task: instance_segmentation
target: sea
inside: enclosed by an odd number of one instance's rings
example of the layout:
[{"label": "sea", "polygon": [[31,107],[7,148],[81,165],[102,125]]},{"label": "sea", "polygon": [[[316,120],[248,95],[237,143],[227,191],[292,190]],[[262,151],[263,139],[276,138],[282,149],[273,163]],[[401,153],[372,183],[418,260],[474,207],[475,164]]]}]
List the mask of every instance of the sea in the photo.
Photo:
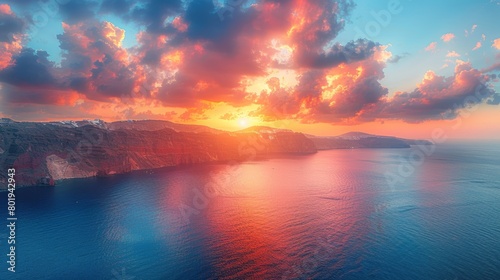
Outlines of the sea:
[{"label": "sea", "polygon": [[236,163],[215,163],[140,171],[106,177],[64,180],[53,187],[28,187],[16,189],[16,255],[15,272],[8,271],[9,235],[6,191],[0,195],[0,279],[104,279],[108,280],[175,279],[487,279],[500,279],[500,143],[479,143],[452,142],[433,146],[414,146],[408,149],[349,149],[320,151],[316,154],[295,156],[285,155]]}]

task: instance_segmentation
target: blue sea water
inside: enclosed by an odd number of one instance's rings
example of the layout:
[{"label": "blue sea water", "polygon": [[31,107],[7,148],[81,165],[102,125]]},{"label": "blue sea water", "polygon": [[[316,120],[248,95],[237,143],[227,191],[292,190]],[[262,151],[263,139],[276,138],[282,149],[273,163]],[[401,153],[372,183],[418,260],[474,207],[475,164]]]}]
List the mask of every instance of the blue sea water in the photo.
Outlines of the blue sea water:
[{"label": "blue sea water", "polygon": [[[54,187],[32,187],[17,189],[16,273],[7,272],[8,228],[0,226],[0,279],[326,279],[500,279],[500,144],[445,144],[425,154],[417,146],[410,149],[371,149],[322,151],[309,156],[287,156],[238,164],[212,164],[138,172],[101,178],[67,180]],[[7,224],[7,195],[0,192],[0,220]]]}]

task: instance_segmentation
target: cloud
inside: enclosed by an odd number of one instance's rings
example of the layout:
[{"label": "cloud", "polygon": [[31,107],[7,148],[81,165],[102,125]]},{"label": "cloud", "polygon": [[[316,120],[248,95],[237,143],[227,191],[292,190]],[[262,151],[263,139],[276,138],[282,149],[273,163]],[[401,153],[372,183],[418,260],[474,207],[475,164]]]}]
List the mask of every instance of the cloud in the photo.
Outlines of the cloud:
[{"label": "cloud", "polygon": [[[97,22],[92,20],[72,25],[63,23],[63,34],[58,35],[61,50],[63,51],[60,66],[50,61],[47,51],[35,51],[29,48],[22,49],[19,54],[14,54],[9,64],[0,71],[0,82],[4,83],[6,101],[16,103],[59,104],[70,104],[76,101],[76,97],[109,102],[127,98],[144,97],[138,91],[140,80],[140,66],[134,64],[126,50],[121,47],[121,43],[124,38],[124,31],[108,22]],[[149,92],[143,92],[146,96]]]},{"label": "cloud", "polygon": [[38,51],[36,52],[32,49],[24,49],[19,55],[14,56],[14,63],[0,72],[0,81],[10,84],[20,86],[24,85],[37,86],[46,86],[54,84],[55,79],[53,75],[54,70],[53,67],[53,63],[48,60],[48,54],[44,51]]},{"label": "cloud", "polygon": [[497,49],[498,50],[500,50],[500,38],[498,38],[494,40],[492,46],[493,47]]},{"label": "cloud", "polygon": [[65,1],[60,1],[64,3],[64,4],[59,5],[60,12],[62,16],[64,21],[71,24],[83,21],[95,17],[96,13],[96,10],[98,6],[98,2],[90,0],[67,0]]},{"label": "cloud", "polygon": [[273,120],[281,118],[297,118],[307,123],[321,122],[336,123],[348,123],[364,111],[378,103],[389,91],[378,82],[384,77],[383,72],[385,65],[385,60],[377,59],[387,55],[384,46],[378,46],[371,58],[361,61],[341,65],[335,68],[327,69],[318,69],[306,71],[300,74],[298,78],[298,84],[292,88],[283,87],[277,78],[273,78],[268,81],[269,90],[262,93],[256,102],[262,106],[257,110],[251,114],[253,115]]},{"label": "cloud", "polygon": [[342,72],[322,72],[308,73],[300,78],[301,82],[294,90],[295,94],[291,96],[283,93],[281,88],[275,85],[262,101],[262,110],[254,113],[255,115],[264,114],[268,116],[275,112],[281,113],[291,118],[298,118],[307,123],[316,122],[327,122],[339,124],[352,124],[377,120],[392,119],[415,123],[431,120],[455,118],[462,109],[482,103],[496,104],[498,100],[498,93],[488,86],[489,76],[474,68],[468,63],[458,60],[454,75],[450,77],[439,76],[431,71],[427,72],[423,80],[412,92],[396,92],[394,96],[390,97],[387,89],[380,85],[378,81],[384,76],[380,73],[381,65],[373,61],[350,65],[342,68]]},{"label": "cloud", "polygon": [[426,51],[430,51],[435,50],[437,46],[437,42],[431,42],[425,49]]},{"label": "cloud", "polygon": [[[181,0],[172,0],[168,1],[162,0],[151,0],[149,1],[139,1],[140,5],[136,5],[129,14],[129,18],[145,26],[148,32],[157,33],[161,33],[168,32],[168,28],[164,24],[168,17],[171,17],[181,12],[183,4]],[[207,1],[192,1],[197,2],[211,3],[213,1]],[[188,5],[192,5],[192,2],[188,4]],[[213,8],[209,10],[213,12]]]},{"label": "cloud", "polygon": [[459,55],[456,51],[448,51],[447,55],[445,56],[448,57],[460,57],[460,53]]},{"label": "cloud", "polygon": [[334,45],[331,49],[326,52],[318,54],[317,52],[304,53],[297,58],[298,65],[313,68],[327,68],[336,66],[342,63],[363,60],[374,54],[374,48],[379,45],[369,40],[361,39],[357,39],[359,40],[348,42],[344,47],[339,44]]},{"label": "cloud", "polygon": [[[418,121],[435,118],[444,111],[449,110],[449,102],[457,100],[451,96],[463,94],[466,87],[475,85],[474,79],[486,82],[485,78],[460,62],[453,77],[442,77],[430,72],[414,91],[389,95],[389,90],[381,84],[387,63],[396,63],[409,54],[392,55],[385,46],[363,37],[340,45],[337,38],[355,5],[351,0],[285,1],[273,0],[249,1],[236,5],[221,18],[218,13],[222,9],[211,0],[188,1],[138,0],[70,0],[60,6],[60,16],[63,20],[62,31],[57,37],[62,59],[56,63],[45,52],[21,47],[27,26],[24,19],[16,16],[8,5],[0,5],[0,81],[2,104],[19,110],[9,110],[7,114],[24,114],[36,118],[35,112],[49,107],[51,111],[48,115],[97,116],[101,115],[113,118],[174,118],[181,120],[205,119],[216,103],[231,107],[252,106],[252,115],[267,120],[293,118],[306,123],[322,122],[343,124],[388,119],[401,119],[407,121]],[[127,25],[131,24],[141,31],[137,34],[125,34],[125,30],[113,23],[98,19],[103,13],[108,20],[120,17]],[[17,5],[29,12],[30,5],[38,5],[36,0],[20,0]],[[127,49],[123,45],[126,36],[136,36],[138,44]],[[234,119],[235,113],[217,113],[221,119]],[[436,50],[438,42],[432,42],[426,47],[426,51]],[[442,36],[444,42],[450,41],[455,36],[451,33]],[[407,108],[411,114],[407,117],[397,108]],[[497,99],[490,96],[481,101],[495,103]],[[458,57],[457,52],[448,52],[448,57]],[[422,118],[417,118],[417,111],[422,113]]]},{"label": "cloud", "polygon": [[482,44],[480,41],[479,42],[478,41],[473,49],[472,48],[473,51],[478,49],[481,48]]},{"label": "cloud", "polygon": [[452,40],[454,37],[455,39],[455,35],[452,33],[447,33],[443,35],[442,34],[441,38],[443,41],[444,42],[448,42]]},{"label": "cloud", "polygon": [[129,13],[134,4],[134,1],[130,0],[103,0],[100,7],[100,12],[103,13],[113,13],[120,16],[124,16]]},{"label": "cloud", "polygon": [[69,106],[73,106],[80,96],[75,92],[50,86],[38,87],[15,86],[0,82],[2,90],[2,100],[7,104],[25,104],[46,105]]},{"label": "cloud", "polygon": [[15,2],[15,4],[22,5],[27,5],[34,4],[38,2],[38,0],[15,0],[17,1],[12,1],[10,2]]},{"label": "cloud", "polygon": [[21,51],[22,47],[22,43],[27,26],[26,22],[14,14],[11,9],[9,5],[5,4],[0,4],[0,70],[1,70],[7,67],[11,64],[13,56],[17,54]]},{"label": "cloud", "polygon": [[235,120],[237,117],[237,115],[230,113],[226,113],[222,115],[221,114],[220,119],[227,120]]},{"label": "cloud", "polygon": [[16,40],[16,34],[20,34],[25,31],[26,25],[24,21],[20,18],[15,15],[11,10],[9,5],[5,4],[0,4],[0,43],[11,43]]},{"label": "cloud", "polygon": [[90,99],[105,101],[115,98],[131,98],[134,94],[138,85],[136,83],[139,67],[135,68],[130,59],[129,53],[121,45],[124,35],[124,31],[109,22],[86,21],[88,22],[71,25],[63,23],[63,27],[64,33],[57,36],[60,43],[60,47],[63,52],[62,56],[61,67],[65,69],[59,78],[63,81],[66,86],[71,89],[84,94]]},{"label": "cloud", "polygon": [[12,13],[12,11],[9,5],[7,4],[0,4],[0,14],[7,15],[13,14]]},{"label": "cloud", "polygon": [[[160,68],[156,73],[163,72],[169,79],[155,78],[162,83],[157,90],[157,98],[167,106],[196,106],[200,101],[223,102],[237,106],[250,104],[249,95],[245,90],[245,80],[266,76],[269,70],[275,68],[298,69],[320,69],[329,68],[366,59],[374,54],[374,49],[378,44],[363,38],[343,45],[331,43],[345,23],[339,16],[352,8],[349,1],[340,1],[336,4],[330,1],[303,2],[295,1],[262,1],[248,7],[239,6],[234,8],[231,16],[225,16],[222,21],[217,14],[212,1],[194,1],[189,3],[183,16],[175,18],[160,29],[155,29],[155,33],[149,32],[140,38],[141,44],[137,51],[137,56],[151,68]],[[278,56],[281,51],[276,45],[292,50],[286,59]],[[168,58],[179,57],[173,60]]]},{"label": "cloud", "polygon": [[471,33],[474,33],[475,29],[479,26],[475,24],[471,27]]},{"label": "cloud", "polygon": [[428,71],[421,83],[417,85],[417,88],[410,92],[398,92],[391,98],[386,98],[370,111],[365,112],[366,116],[361,115],[360,118],[397,119],[412,123],[422,122],[428,120],[451,119],[456,117],[462,109],[471,107],[481,103],[485,103],[494,104],[498,97],[498,93],[492,88],[487,85],[490,76],[482,74],[479,70],[473,68],[469,63],[458,61],[452,77],[437,76],[433,71]]},{"label": "cloud", "polygon": [[481,70],[484,73],[486,73],[494,71],[500,71],[500,62],[497,62],[495,63],[490,66],[486,68]]},{"label": "cloud", "polygon": [[52,62],[48,60],[48,54],[44,51],[34,51],[33,49],[25,48],[19,54],[14,56],[12,64],[0,72],[0,83],[2,83],[2,89],[3,101],[7,103],[49,104],[60,105],[70,105],[74,103],[78,97],[76,93],[68,90],[57,80],[56,76],[58,71]]},{"label": "cloud", "polygon": [[187,108],[183,113],[179,115],[179,119],[184,121],[199,120],[208,119],[208,116],[204,113],[208,110],[212,108],[211,104],[203,103],[198,106],[194,108]]},{"label": "cloud", "polygon": [[402,59],[410,55],[408,54],[410,53],[404,53],[401,55],[397,55],[391,56],[391,58],[386,61],[389,63],[397,63]]}]

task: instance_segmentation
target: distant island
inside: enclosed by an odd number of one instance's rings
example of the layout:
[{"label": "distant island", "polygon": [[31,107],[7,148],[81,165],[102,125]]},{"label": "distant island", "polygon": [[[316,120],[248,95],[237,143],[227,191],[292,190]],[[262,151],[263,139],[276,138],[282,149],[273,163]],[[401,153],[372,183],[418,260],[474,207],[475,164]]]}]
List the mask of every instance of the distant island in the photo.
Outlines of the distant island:
[{"label": "distant island", "polygon": [[425,140],[416,140],[400,138],[389,136],[383,136],[375,135],[359,132],[350,132],[338,136],[328,137],[323,137],[311,135],[305,135],[313,141],[318,150],[338,149],[381,148],[408,148],[412,145],[432,145],[432,142]]},{"label": "distant island", "polygon": [[[302,155],[315,153],[319,150],[362,148],[407,148],[415,144],[432,145],[429,141],[412,140],[393,137],[372,135],[359,132],[352,132],[337,136],[323,137],[294,132],[290,130],[261,126],[251,127],[243,130],[230,132],[199,125],[189,125],[157,120],[150,120],[107,122],[95,120],[48,122],[18,122],[4,118],[0,120],[0,164],[1,170],[16,168],[16,182],[18,186],[55,185],[58,180],[73,178],[80,178],[124,173],[132,171],[210,162],[237,162],[281,154]],[[6,174],[0,174],[0,181],[4,187],[7,180]]]}]

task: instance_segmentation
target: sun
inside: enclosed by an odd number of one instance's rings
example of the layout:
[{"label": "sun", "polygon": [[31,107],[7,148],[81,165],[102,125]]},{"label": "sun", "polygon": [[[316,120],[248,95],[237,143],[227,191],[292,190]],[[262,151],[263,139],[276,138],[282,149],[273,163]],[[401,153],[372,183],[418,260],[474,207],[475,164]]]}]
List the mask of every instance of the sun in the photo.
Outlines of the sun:
[{"label": "sun", "polygon": [[249,125],[249,121],[248,119],[243,117],[244,118],[239,118],[238,121],[238,125],[242,128],[247,128]]}]

